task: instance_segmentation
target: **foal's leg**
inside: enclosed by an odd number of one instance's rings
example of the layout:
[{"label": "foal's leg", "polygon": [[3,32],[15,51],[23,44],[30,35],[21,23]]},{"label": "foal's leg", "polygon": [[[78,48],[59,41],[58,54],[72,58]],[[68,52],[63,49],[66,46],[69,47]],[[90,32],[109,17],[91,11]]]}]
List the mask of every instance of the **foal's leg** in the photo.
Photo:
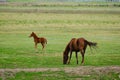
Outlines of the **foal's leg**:
[{"label": "foal's leg", "polygon": [[78,65],[78,55],[76,51],[76,59]]},{"label": "foal's leg", "polygon": [[35,43],[35,49],[37,49],[37,43]]},{"label": "foal's leg", "polygon": [[44,43],[40,43],[42,44],[42,50],[43,50],[45,46]]},{"label": "foal's leg", "polygon": [[69,65],[72,55],[72,51],[70,51],[70,55],[68,63]]},{"label": "foal's leg", "polygon": [[35,43],[35,51],[38,52],[37,49],[37,43]]},{"label": "foal's leg", "polygon": [[41,43],[42,45],[42,53],[45,53],[44,47],[45,49],[45,43]]}]

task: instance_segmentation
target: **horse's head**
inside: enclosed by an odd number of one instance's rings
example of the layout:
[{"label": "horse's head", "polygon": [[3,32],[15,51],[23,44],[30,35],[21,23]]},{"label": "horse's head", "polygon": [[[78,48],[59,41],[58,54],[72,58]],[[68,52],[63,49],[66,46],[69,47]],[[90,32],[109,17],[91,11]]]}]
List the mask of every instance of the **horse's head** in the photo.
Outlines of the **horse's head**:
[{"label": "horse's head", "polygon": [[32,32],[29,37],[33,37],[34,36],[34,32]]},{"label": "horse's head", "polygon": [[68,55],[65,50],[63,53],[63,64],[67,64],[68,59]]}]

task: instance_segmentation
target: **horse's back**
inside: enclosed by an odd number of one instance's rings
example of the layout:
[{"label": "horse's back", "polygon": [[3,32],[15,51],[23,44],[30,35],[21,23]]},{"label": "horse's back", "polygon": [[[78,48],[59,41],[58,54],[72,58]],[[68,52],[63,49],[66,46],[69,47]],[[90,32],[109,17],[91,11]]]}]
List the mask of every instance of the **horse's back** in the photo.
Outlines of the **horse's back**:
[{"label": "horse's back", "polygon": [[39,38],[39,39],[41,43],[46,43],[47,45],[47,39],[43,37]]},{"label": "horse's back", "polygon": [[79,49],[77,43],[77,39],[76,38],[72,38],[70,42],[70,47],[72,50],[73,51],[79,51]]},{"label": "horse's back", "polygon": [[85,41],[87,41],[83,38],[78,38],[77,44],[78,43],[80,49],[82,49],[87,45]]}]

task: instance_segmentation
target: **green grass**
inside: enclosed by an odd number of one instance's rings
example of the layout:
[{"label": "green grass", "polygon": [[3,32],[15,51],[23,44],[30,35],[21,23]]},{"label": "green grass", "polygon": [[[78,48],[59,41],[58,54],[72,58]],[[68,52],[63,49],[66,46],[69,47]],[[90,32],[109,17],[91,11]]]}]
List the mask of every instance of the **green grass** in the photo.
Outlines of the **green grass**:
[{"label": "green grass", "polygon": [[[36,9],[45,10],[68,10],[75,11],[79,10],[84,12],[81,14],[76,14],[68,13],[70,14],[64,13],[60,14],[58,11],[59,14],[53,13],[19,13],[1,12],[0,15],[0,68],[26,68],[55,67],[59,68],[70,67],[77,67],[81,66],[80,64],[81,60],[81,56],[79,53],[79,63],[77,66],[76,61],[75,55],[74,53],[71,60],[71,64],[67,65],[63,65],[62,61],[64,48],[70,40],[70,39],[74,37],[76,38],[83,37],[89,41],[97,42],[98,44],[98,48],[91,51],[89,47],[87,49],[85,56],[85,62],[84,66],[107,66],[116,65],[120,66],[120,61],[119,63],[120,55],[120,15],[115,13],[119,11],[119,7],[86,7],[72,6],[72,7],[67,4],[63,7],[61,5],[55,6],[49,6],[50,4],[46,4],[48,5],[47,7],[39,5],[35,6],[28,7],[27,5],[26,7],[20,6],[15,7],[13,6],[0,6],[0,9],[12,9],[27,10],[27,9],[31,10]],[[88,80],[109,80],[113,79],[118,80],[119,78],[119,73],[110,72],[106,74],[102,74],[91,72],[94,74],[86,75],[79,75],[70,73],[66,73],[66,72],[61,70],[59,71],[54,71],[32,72],[17,72],[12,75],[6,72],[4,74],[6,75],[4,79],[11,80],[34,80],[32,79],[41,80],[57,80],[55,79],[62,80],[73,80],[77,79]],[[41,46],[39,43],[38,48],[37,52],[36,50],[35,52],[33,39],[28,37],[32,31],[36,32],[38,36],[42,37],[42,36],[47,38],[48,42],[48,43],[44,52],[41,51]],[[95,13],[90,14],[89,14],[83,11],[91,11],[95,12]],[[101,13],[102,11],[107,11],[111,14],[105,13]],[[1,74],[0,79],[1,80],[2,80],[3,76]],[[97,13],[96,12],[96,11],[100,11],[100,13]]]},{"label": "green grass", "polygon": [[[62,63],[62,54],[64,50],[66,45],[69,41],[71,38],[76,37],[76,38],[83,37],[89,41],[97,42],[98,44],[98,48],[97,50],[93,50],[92,54],[88,46],[85,57],[85,65],[90,66],[97,66],[116,65],[120,65],[119,58],[120,60],[120,48],[119,50],[120,44],[120,26],[119,28],[120,22],[120,15],[118,14],[66,14],[38,13],[0,13],[0,68],[30,68],[35,67],[33,68],[44,67],[65,67]],[[48,43],[46,47],[45,53],[42,53],[41,49],[41,45],[38,45],[38,51],[37,53],[34,49],[34,44],[33,39],[28,37],[33,30],[37,35],[41,37],[42,36],[46,37],[48,41]],[[79,65],[76,65],[76,61],[74,53],[71,62],[71,64],[66,66],[80,66],[81,56],[79,53]]]}]

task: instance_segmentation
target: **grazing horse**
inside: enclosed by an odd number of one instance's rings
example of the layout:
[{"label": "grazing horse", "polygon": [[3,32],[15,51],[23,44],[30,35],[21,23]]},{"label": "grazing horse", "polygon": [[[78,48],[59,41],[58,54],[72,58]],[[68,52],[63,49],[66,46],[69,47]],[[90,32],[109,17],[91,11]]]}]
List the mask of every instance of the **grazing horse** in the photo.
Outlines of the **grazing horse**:
[{"label": "grazing horse", "polygon": [[37,44],[40,43],[41,43],[42,47],[42,51],[44,49],[45,45],[46,43],[47,45],[47,39],[43,37],[39,37],[33,32],[32,32],[29,37],[33,37],[34,39],[35,45],[35,49],[37,49]]},{"label": "grazing horse", "polygon": [[[73,38],[71,40],[67,45],[64,52],[63,53],[63,64],[69,64],[71,59],[72,54],[73,50],[76,54],[76,58],[77,62],[78,65],[78,57],[77,53],[80,52],[81,52],[82,58],[81,64],[84,64],[84,57],[87,46],[88,45],[89,45],[91,49],[91,47],[96,47],[97,45],[97,43],[91,42],[88,41],[83,38],[77,38],[79,39]],[[70,57],[68,56],[69,54],[70,51]]]}]

